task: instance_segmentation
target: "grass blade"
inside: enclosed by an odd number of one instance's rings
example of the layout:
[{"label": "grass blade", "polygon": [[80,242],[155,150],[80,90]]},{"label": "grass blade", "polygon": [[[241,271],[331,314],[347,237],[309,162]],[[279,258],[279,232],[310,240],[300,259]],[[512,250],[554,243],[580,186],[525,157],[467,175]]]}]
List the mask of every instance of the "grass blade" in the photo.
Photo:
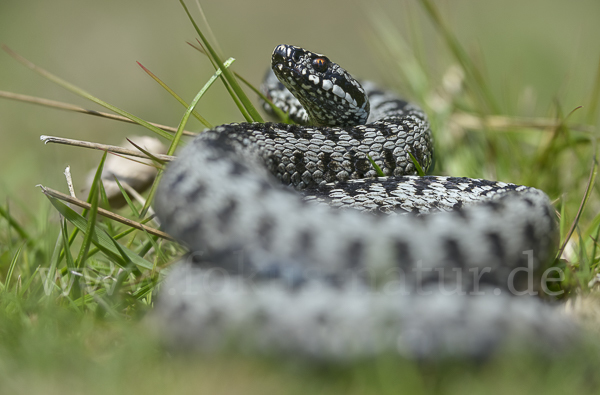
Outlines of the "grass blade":
[{"label": "grass blade", "polygon": [[[125,148],[119,146],[109,145],[85,141],[52,136],[41,135],[39,139],[45,143],[43,144],[51,143],[62,144],[105,151],[147,159],[155,159],[160,162],[161,161],[167,162],[172,161],[175,157],[161,154],[150,154],[146,151],[142,150],[145,155],[140,154],[138,151]],[[136,148],[140,149],[137,145]]]},{"label": "grass blade", "polygon": [[[225,87],[233,101],[236,106],[244,118],[248,122],[252,122],[253,120],[252,118],[229,84],[228,81],[222,78],[222,81]],[[207,56],[213,67],[218,71],[219,67],[215,61],[215,60],[211,58],[203,48],[201,52]],[[202,48],[202,42],[198,41],[199,44]]]},{"label": "grass blade", "polygon": [[[187,108],[189,105],[178,95],[159,78],[153,73],[139,62],[136,62],[142,69],[162,87],[178,101],[182,105]],[[209,128],[213,127],[209,122],[198,113],[196,111],[192,111],[192,115],[197,119],[204,125]]]},{"label": "grass blade", "polygon": [[137,149],[143,153],[149,158],[158,163],[161,165],[165,165],[167,161],[164,160],[159,158],[155,155],[146,150],[139,145],[132,141],[131,139],[127,138],[127,141],[131,144]]},{"label": "grass blade", "polygon": [[[255,93],[264,101],[269,104],[271,108],[280,120],[285,123],[292,124],[294,122],[290,119],[288,114],[287,114],[278,107],[274,105],[272,101],[267,98],[263,93],[237,72],[233,72],[234,75]],[[193,43],[187,42],[190,46],[206,56],[208,56],[202,48],[195,45]]]},{"label": "grass blade", "polygon": [[225,72],[228,68],[235,60],[234,58],[229,58],[225,63],[220,65],[220,67],[206,83],[203,87],[197,94],[192,101],[186,110],[181,120],[177,131],[166,154],[168,155],[173,155],[176,149],[181,137],[183,131],[192,112],[193,112],[199,101],[208,90],[213,84],[220,75]]},{"label": "grass blade", "polygon": [[103,182],[100,182],[99,187],[100,197],[100,201],[104,207],[108,210],[111,210],[110,204],[106,192]]},{"label": "grass blade", "polygon": [[61,223],[61,227],[62,241],[63,243],[65,256],[67,264],[67,267],[71,269],[75,269],[76,267],[70,250],[70,246],[67,237],[68,232],[67,231],[66,219],[62,218]]},{"label": "grass blade", "polygon": [[10,290],[10,283],[18,260],[22,250],[26,243],[23,243],[18,249],[11,260],[8,270],[5,283],[4,285],[6,290]]},{"label": "grass blade", "polygon": [[18,61],[49,80],[74,93],[114,112],[129,119],[134,122],[148,129],[162,137],[168,140],[172,140],[173,137],[168,133],[157,127],[152,125],[146,121],[108,103],[95,97],[82,89],[54,75],[31,62],[15,52],[5,45],[2,45],[2,49]]},{"label": "grass blade", "polygon": [[[91,238],[92,243],[108,256],[114,259],[123,266],[125,263],[120,257],[120,251],[114,246],[115,240],[108,235],[103,229],[96,227]],[[85,232],[87,229],[88,221],[83,217],[67,206],[59,200],[53,197],[47,195],[48,198],[53,206],[72,224],[77,227],[80,231]],[[151,270],[153,266],[150,262],[140,257],[128,249],[124,249],[125,252],[128,258],[138,267]]]},{"label": "grass blade", "polygon": [[[175,135],[167,152],[167,156],[172,156],[176,149],[181,137],[181,132],[183,131],[191,113],[194,109],[201,98],[217,79],[236,59],[230,58],[222,66],[222,68],[218,69],[212,77],[208,80],[204,86],[198,93],[192,101],[183,116],[178,127],[178,131]],[[161,178],[162,178],[162,171],[159,170],[151,188],[147,199],[141,212],[141,217],[145,216],[152,202]]]},{"label": "grass blade", "polygon": [[[142,230],[142,229],[151,234],[172,241],[172,237],[165,233],[154,228],[145,226],[144,223],[150,220],[150,217],[140,223],[121,216],[101,208],[98,208],[98,213],[104,217],[124,224],[136,230]],[[91,204],[44,186],[39,185],[42,191],[46,196],[67,202],[83,208],[86,212],[91,208]],[[71,238],[68,242],[72,243]]]},{"label": "grass blade", "polygon": [[418,175],[422,177],[425,176],[425,172],[423,170],[421,166],[417,160],[412,153],[407,151],[407,152],[411,159],[417,171]]},{"label": "grass blade", "polygon": [[576,228],[584,208],[588,200],[591,190],[593,184],[597,173],[597,163],[595,155],[590,173],[587,186],[583,197],[577,213],[569,231],[566,236],[560,249],[557,255],[558,258],[560,258],[567,244]]},{"label": "grass blade", "polygon": [[368,159],[375,170],[379,178],[380,177],[385,177],[385,175],[381,169],[372,158],[370,155],[367,155],[367,159]]},{"label": "grass blade", "polygon": [[[113,236],[112,237],[113,240],[119,240],[124,237],[139,229],[132,227],[120,233]],[[153,218],[151,215],[140,222],[140,225],[143,225],[151,221]],[[89,255],[90,256],[92,256],[101,251],[96,247],[94,247],[94,248],[90,250]],[[147,233],[151,233],[146,230]]]},{"label": "grass blade", "polygon": [[600,235],[600,225],[596,227],[595,237],[589,237],[593,240],[592,252],[590,255],[591,265],[590,265],[592,269],[595,269],[597,265],[596,258],[598,243]]},{"label": "grass blade", "polygon": [[92,183],[90,192],[91,200],[91,206],[89,212],[88,220],[83,242],[76,262],[76,268],[80,268],[84,267],[96,226],[96,219],[98,211],[99,199],[99,185],[101,182],[101,178],[102,172],[107,155],[106,151],[101,160]]},{"label": "grass blade", "polygon": [[471,85],[479,95],[480,97],[484,99],[490,111],[494,113],[499,113],[499,108],[480,70],[475,66],[458,40],[451,30],[446,24],[441,15],[438,9],[431,0],[420,0],[421,4],[433,22],[435,26],[440,32],[450,50],[465,72],[471,79]]},{"label": "grass blade", "polygon": [[[43,281],[43,286],[46,296],[50,296],[51,293],[54,288],[54,283],[55,279],[56,269],[61,260],[63,253],[62,238],[62,229],[61,229],[57,239],[55,245],[52,256],[50,260],[50,266],[46,275]],[[69,248],[69,244],[64,248]]]},{"label": "grass blade", "polygon": [[[168,262],[169,260],[165,255],[161,248],[159,246],[156,240],[157,238],[146,233],[147,238],[148,236],[148,240],[152,245],[156,253],[157,251],[156,256],[161,258],[163,262]],[[156,268],[156,263],[155,266]]]},{"label": "grass blade", "polygon": [[294,122],[290,119],[289,114],[286,113],[278,107],[259,90],[255,87],[248,81],[237,73],[234,72],[234,75],[239,79],[254,92],[264,101],[269,104],[269,105],[274,112],[279,118],[283,123],[293,124]]},{"label": "grass blade", "polygon": [[[19,101],[57,109],[76,112],[129,123],[137,124],[138,123],[126,117],[118,115],[88,109],[75,105],[58,101],[46,99],[4,91],[0,91],[0,97],[6,98],[6,99]],[[152,122],[147,122],[150,124],[167,132],[172,133],[176,133],[176,128]],[[185,131],[184,134],[194,136],[197,134],[189,131]]]},{"label": "grass blade", "polygon": [[132,211],[138,218],[140,217],[139,213],[137,209],[129,197],[129,195],[124,189],[116,176],[112,175],[119,188],[121,193],[128,205]]},{"label": "grass blade", "polygon": [[39,265],[36,269],[29,277],[21,288],[19,293],[18,295],[19,297],[23,297],[24,295],[29,289],[33,281],[36,277],[39,271],[40,267]]},{"label": "grass blade", "polygon": [[0,207],[0,216],[4,217],[8,222],[11,227],[18,233],[20,237],[26,241],[26,242],[31,243],[31,239],[29,235],[24,229],[10,214],[10,213],[1,206]]},{"label": "grass blade", "polygon": [[194,20],[183,0],[180,0],[180,3],[184,9],[190,20],[200,37],[203,43],[214,60],[219,69],[223,70],[223,77],[230,84],[233,90],[251,117],[253,121],[258,122],[264,122],[264,121],[258,112],[254,107],[251,102],[241,88],[236,79],[233,75],[232,72],[225,68],[223,62],[216,52],[212,47]]},{"label": "grass blade", "polygon": [[[114,153],[110,153],[118,157],[132,162],[141,164],[147,166],[152,167],[158,170],[164,170],[164,166],[161,166],[154,163],[150,163],[144,162],[140,160],[136,160],[130,157],[125,156]],[[159,161],[161,160],[156,160]]]}]

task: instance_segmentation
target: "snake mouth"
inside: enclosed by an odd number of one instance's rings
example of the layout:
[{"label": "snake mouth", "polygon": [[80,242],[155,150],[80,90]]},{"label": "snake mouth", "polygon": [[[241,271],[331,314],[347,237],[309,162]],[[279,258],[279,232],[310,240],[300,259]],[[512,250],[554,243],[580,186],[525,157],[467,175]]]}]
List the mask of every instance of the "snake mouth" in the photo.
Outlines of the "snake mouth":
[{"label": "snake mouth", "polygon": [[297,79],[301,77],[301,72],[298,67],[294,67],[282,62],[283,63],[273,63],[272,68],[276,75],[292,76]]},{"label": "snake mouth", "polygon": [[272,62],[272,69],[277,77],[284,85],[289,84],[293,85],[297,83],[301,83],[303,76],[300,69],[302,67],[299,65],[295,65],[291,62],[282,61],[284,62]]}]

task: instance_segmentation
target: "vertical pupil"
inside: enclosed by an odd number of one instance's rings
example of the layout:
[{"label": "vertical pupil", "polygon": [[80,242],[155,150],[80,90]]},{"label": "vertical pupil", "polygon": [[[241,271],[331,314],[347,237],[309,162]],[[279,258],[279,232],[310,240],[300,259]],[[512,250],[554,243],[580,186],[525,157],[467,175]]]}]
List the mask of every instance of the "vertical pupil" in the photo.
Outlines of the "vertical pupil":
[{"label": "vertical pupil", "polygon": [[317,71],[325,71],[326,67],[327,69],[327,64],[325,60],[322,58],[317,58],[313,60],[313,65]]}]

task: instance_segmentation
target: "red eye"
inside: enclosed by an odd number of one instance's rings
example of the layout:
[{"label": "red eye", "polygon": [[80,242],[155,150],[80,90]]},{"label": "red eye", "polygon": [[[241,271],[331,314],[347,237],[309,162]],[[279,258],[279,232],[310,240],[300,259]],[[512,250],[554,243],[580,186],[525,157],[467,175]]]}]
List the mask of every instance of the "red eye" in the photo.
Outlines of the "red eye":
[{"label": "red eye", "polygon": [[327,70],[328,64],[328,60],[324,58],[317,58],[312,61],[312,64],[315,70],[319,72],[323,72]]}]

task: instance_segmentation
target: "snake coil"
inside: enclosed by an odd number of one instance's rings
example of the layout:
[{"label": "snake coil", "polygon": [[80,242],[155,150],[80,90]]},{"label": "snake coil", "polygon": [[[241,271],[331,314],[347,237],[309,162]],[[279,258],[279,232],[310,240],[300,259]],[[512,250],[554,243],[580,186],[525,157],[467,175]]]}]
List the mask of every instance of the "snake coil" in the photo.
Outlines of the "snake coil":
[{"label": "snake coil", "polygon": [[[525,345],[542,350],[568,344],[577,329],[553,307],[530,295],[542,291],[545,265],[553,256],[557,232],[552,208],[546,195],[538,190],[506,183],[456,177],[418,176],[411,154],[424,170],[432,163],[432,139],[427,117],[419,107],[369,83],[360,84],[343,69],[325,56],[284,44],[272,52],[272,73],[268,74],[262,90],[299,125],[268,123],[233,123],[205,131],[184,148],[165,173],[157,192],[155,209],[166,231],[186,245],[191,252],[162,285],[156,316],[174,343],[204,350],[238,347],[262,352],[289,353],[327,359],[349,359],[393,351],[409,357],[434,358],[444,355],[484,357],[499,348]],[[370,158],[380,167],[386,177],[377,177]]]}]

